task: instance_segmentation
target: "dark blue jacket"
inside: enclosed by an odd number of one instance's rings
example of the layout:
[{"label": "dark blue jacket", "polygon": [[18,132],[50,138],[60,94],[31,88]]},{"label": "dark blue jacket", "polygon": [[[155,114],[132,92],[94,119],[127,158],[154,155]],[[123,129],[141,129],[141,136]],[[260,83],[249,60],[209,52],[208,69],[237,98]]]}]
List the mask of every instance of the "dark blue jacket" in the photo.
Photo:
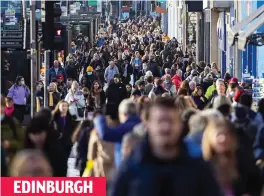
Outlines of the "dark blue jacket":
[{"label": "dark blue jacket", "polygon": [[148,139],[147,138],[136,147],[129,158],[123,162],[116,175],[113,181],[110,196],[126,196],[130,195],[143,196],[222,196],[219,185],[213,175],[210,165],[199,158],[195,158],[190,155],[186,149],[184,143],[183,145],[181,153],[178,157],[173,160],[167,161],[159,160],[152,155],[149,145]]},{"label": "dark blue jacket", "polygon": [[115,161],[116,167],[118,167],[120,163],[121,157],[121,144],[123,136],[127,133],[131,131],[134,127],[136,125],[140,123],[140,121],[139,117],[135,116],[130,116],[126,122],[119,125],[115,127],[111,128],[107,126],[106,119],[102,116],[98,116],[94,121],[95,128],[97,131],[99,135],[100,139],[110,142],[114,142],[116,143],[115,148]]},{"label": "dark blue jacket", "polygon": [[55,78],[56,80],[57,75],[61,74],[62,74],[64,78],[64,82],[66,82],[67,78],[64,68],[60,67],[59,68],[57,74],[56,73],[55,69],[53,68],[55,67],[53,67],[49,69],[49,80],[51,83],[51,80]]}]

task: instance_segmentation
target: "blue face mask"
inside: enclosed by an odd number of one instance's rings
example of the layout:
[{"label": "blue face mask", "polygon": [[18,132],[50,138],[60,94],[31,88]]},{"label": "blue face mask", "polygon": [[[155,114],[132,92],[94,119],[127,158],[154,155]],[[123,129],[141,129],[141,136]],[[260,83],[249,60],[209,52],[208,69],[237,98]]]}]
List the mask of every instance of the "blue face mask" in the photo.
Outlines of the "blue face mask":
[{"label": "blue face mask", "polygon": [[92,72],[87,72],[88,77],[90,75],[92,75]]}]

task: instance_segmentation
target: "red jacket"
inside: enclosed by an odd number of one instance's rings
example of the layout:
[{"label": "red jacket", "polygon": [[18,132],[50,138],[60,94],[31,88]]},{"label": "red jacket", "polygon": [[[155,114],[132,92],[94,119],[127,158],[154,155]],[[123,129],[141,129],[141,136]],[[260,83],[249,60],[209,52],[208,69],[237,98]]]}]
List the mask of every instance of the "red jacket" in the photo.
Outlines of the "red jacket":
[{"label": "red jacket", "polygon": [[182,82],[182,78],[178,76],[175,74],[172,78],[172,81],[176,86],[177,91],[179,89]]}]

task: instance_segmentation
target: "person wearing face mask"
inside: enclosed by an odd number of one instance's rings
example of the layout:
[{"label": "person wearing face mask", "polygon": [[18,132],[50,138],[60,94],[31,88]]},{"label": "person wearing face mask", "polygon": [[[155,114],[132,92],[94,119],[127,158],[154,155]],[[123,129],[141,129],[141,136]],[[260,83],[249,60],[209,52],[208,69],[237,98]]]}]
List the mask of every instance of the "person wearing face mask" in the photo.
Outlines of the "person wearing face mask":
[{"label": "person wearing face mask", "polygon": [[[0,111],[1,115],[1,147],[5,152],[9,160],[8,159],[9,163],[17,151],[23,148],[23,139],[24,133],[21,126],[20,126],[18,121],[16,119],[9,115],[9,113],[6,109],[6,104],[5,99],[4,97],[1,97],[1,107]],[[8,102],[7,105],[11,105]],[[9,100],[9,98],[5,98],[8,100]]]},{"label": "person wearing face mask", "polygon": [[84,87],[88,87],[86,88],[91,89],[92,85],[95,80],[98,80],[98,77],[94,74],[94,70],[93,70],[92,66],[88,66],[86,70],[86,74],[82,77],[81,82],[81,86]]},{"label": "person wearing face mask", "polygon": [[23,121],[26,107],[27,98],[29,97],[30,93],[30,92],[29,88],[25,85],[25,81],[23,77],[22,76],[18,76],[15,83],[9,90],[7,97],[11,98],[13,100],[15,108],[21,115],[22,116],[20,120]]}]

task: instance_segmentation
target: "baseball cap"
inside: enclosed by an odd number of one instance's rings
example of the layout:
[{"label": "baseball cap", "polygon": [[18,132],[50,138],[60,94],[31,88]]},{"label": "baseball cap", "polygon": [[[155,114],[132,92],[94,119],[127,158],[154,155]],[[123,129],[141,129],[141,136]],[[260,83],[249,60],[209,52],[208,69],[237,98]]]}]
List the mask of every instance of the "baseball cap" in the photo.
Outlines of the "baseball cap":
[{"label": "baseball cap", "polygon": [[231,78],[230,83],[238,83],[238,79],[236,77],[232,77],[234,78]]},{"label": "baseball cap", "polygon": [[56,78],[59,79],[64,79],[64,76],[62,74],[58,74]]}]

